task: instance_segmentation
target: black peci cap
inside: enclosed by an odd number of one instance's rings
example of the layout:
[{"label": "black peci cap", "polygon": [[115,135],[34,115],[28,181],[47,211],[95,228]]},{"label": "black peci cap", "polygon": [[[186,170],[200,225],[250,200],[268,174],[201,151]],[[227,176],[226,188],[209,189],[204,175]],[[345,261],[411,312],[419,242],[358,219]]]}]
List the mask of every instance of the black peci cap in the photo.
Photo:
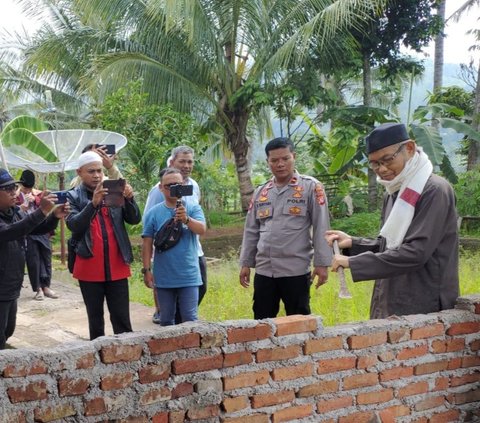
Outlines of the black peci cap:
[{"label": "black peci cap", "polygon": [[386,147],[395,144],[405,141],[410,139],[406,128],[404,124],[398,123],[386,123],[379,126],[372,131],[366,138],[367,155],[369,154]]},{"label": "black peci cap", "polygon": [[24,170],[21,175],[19,182],[25,187],[28,188],[32,188],[35,184],[35,174],[30,170]]}]

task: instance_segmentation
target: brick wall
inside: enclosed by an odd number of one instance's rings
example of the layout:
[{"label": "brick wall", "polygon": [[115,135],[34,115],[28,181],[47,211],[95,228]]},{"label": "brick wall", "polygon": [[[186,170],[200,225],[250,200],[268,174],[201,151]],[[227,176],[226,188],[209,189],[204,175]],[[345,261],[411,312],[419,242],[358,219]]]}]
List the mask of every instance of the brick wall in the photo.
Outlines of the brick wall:
[{"label": "brick wall", "polygon": [[324,328],[320,316],[293,316],[261,321],[246,320],[217,323],[200,322],[84,342],[69,343],[52,350],[7,350],[0,353],[1,382],[0,405],[1,422],[100,421],[178,423],[182,422],[277,423],[290,421],[354,423],[371,422],[405,422],[428,423],[480,421],[480,295],[458,298],[456,309],[439,313],[373,321]]}]

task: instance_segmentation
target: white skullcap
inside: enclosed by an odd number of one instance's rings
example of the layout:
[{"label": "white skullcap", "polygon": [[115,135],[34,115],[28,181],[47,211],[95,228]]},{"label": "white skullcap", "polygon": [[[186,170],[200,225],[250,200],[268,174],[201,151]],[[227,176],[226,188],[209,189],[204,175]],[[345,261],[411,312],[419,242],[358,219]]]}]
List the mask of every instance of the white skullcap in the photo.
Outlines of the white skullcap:
[{"label": "white skullcap", "polygon": [[102,160],[101,156],[97,153],[92,151],[88,151],[84,153],[83,153],[79,156],[78,163],[78,167],[76,168],[80,169],[83,166],[92,163],[103,163]]}]

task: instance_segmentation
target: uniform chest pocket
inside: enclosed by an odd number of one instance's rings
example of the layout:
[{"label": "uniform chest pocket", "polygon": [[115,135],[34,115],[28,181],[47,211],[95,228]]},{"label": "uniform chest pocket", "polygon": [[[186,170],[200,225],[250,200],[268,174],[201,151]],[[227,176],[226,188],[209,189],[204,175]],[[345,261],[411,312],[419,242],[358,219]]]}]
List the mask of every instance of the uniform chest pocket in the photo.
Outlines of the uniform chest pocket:
[{"label": "uniform chest pocket", "polygon": [[272,208],[270,207],[258,207],[256,211],[256,218],[260,220],[262,220],[273,217],[272,216]]},{"label": "uniform chest pocket", "polygon": [[306,224],[307,218],[307,209],[306,205],[287,204],[283,207],[284,227],[292,229],[299,229],[303,228]]}]

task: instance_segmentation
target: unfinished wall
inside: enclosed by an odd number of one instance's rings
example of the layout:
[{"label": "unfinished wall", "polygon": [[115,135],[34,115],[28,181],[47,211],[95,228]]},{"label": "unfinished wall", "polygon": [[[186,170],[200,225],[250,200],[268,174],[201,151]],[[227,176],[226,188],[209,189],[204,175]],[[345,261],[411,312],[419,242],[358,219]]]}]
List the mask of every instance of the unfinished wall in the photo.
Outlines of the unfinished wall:
[{"label": "unfinished wall", "polygon": [[219,324],[201,322],[114,337],[105,337],[92,342],[69,343],[52,350],[8,350],[0,353],[1,384],[0,389],[0,422],[30,422],[37,421],[92,422],[103,421],[174,423],[180,422],[277,423],[286,421],[355,423],[370,422],[423,422],[427,423],[480,421],[480,295],[459,298],[456,309],[439,313],[365,322],[324,328],[320,316],[295,316],[259,321],[247,320],[226,322]]}]

